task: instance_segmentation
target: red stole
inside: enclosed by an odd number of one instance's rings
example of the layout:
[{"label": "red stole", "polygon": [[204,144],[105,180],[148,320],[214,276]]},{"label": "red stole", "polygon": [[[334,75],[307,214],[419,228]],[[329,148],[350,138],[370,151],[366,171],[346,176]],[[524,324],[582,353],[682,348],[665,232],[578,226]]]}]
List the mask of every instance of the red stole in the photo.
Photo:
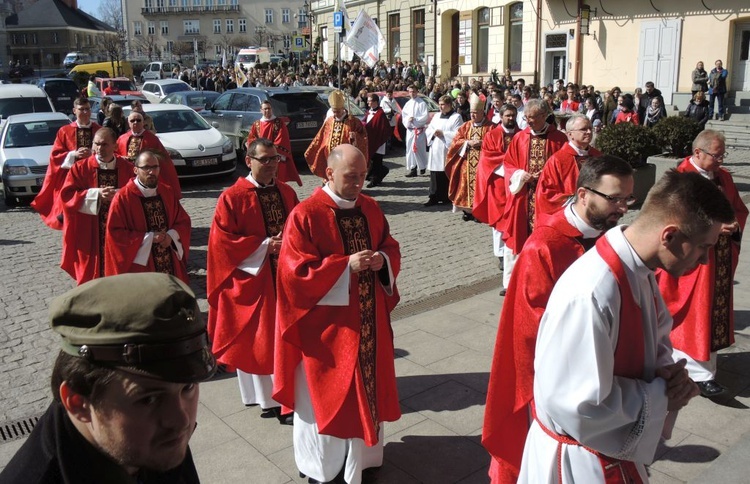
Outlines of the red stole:
[{"label": "red stole", "polygon": [[[610,244],[606,237],[601,237],[596,244],[596,249],[599,255],[609,267],[618,285],[621,298],[620,319],[617,344],[614,355],[614,375],[634,379],[642,379],[644,371],[644,359],[645,355],[642,313],[640,308],[635,301],[622,261]],[[562,482],[561,463],[561,448],[563,444],[581,446],[598,457],[604,474],[606,484],[643,484],[634,462],[616,459],[602,454],[581,444],[571,437],[557,434],[545,426],[537,419],[537,423],[544,432],[558,442],[558,463],[559,481]]]}]

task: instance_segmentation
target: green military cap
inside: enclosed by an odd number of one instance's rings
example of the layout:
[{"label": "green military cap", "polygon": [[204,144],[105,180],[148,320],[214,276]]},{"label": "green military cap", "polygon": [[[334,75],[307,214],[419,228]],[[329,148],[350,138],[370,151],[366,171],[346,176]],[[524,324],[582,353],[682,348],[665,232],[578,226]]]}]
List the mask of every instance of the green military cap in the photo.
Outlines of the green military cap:
[{"label": "green military cap", "polygon": [[62,348],[66,353],[86,359],[94,364],[113,367],[137,374],[166,381],[183,383],[204,381],[216,372],[216,362],[210,350],[206,329],[194,294],[186,284],[174,276],[160,273],[138,273],[105,277],[87,282],[54,299],[50,306],[50,322],[52,329],[62,335]]}]

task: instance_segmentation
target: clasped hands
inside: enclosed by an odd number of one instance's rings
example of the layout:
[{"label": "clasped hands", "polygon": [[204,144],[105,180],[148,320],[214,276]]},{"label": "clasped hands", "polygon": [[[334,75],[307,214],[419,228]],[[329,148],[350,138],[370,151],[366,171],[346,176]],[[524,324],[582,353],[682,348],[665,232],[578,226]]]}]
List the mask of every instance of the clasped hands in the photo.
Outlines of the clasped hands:
[{"label": "clasped hands", "polygon": [[668,411],[677,411],[686,405],[694,397],[701,393],[696,383],[691,380],[685,367],[687,362],[684,358],[675,363],[661,367],[656,370],[656,376],[664,379],[667,383]]},{"label": "clasped hands", "polygon": [[349,256],[349,266],[352,272],[357,273],[365,270],[378,271],[382,268],[385,261],[383,255],[377,251],[365,250],[356,253]]},{"label": "clasped hands", "polygon": [[154,232],[154,243],[158,244],[164,248],[168,248],[172,243],[172,239],[170,235],[166,232],[160,231],[162,232]]}]

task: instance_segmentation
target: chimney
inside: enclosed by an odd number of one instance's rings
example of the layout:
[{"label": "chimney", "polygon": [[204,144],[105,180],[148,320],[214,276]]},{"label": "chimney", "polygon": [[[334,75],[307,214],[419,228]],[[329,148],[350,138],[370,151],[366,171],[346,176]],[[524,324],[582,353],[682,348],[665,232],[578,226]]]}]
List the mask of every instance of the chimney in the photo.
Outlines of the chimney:
[{"label": "chimney", "polygon": [[78,9],[78,4],[77,0],[61,0],[62,2],[70,8],[76,10]]}]

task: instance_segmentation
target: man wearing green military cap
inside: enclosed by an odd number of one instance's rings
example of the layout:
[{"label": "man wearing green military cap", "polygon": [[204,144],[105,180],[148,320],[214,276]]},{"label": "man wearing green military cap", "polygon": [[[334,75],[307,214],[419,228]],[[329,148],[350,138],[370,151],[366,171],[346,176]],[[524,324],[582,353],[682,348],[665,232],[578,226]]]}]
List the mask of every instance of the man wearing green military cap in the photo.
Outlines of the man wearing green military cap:
[{"label": "man wearing green military cap", "polygon": [[57,357],[51,379],[53,401],[28,439],[0,475],[0,482],[11,483],[197,483],[199,479],[187,444],[195,428],[199,392],[198,383],[211,377],[216,368],[196,299],[189,287],[174,276],[155,273],[139,273],[106,277],[88,282],[55,299],[50,306],[51,328],[62,336],[62,350]]}]

